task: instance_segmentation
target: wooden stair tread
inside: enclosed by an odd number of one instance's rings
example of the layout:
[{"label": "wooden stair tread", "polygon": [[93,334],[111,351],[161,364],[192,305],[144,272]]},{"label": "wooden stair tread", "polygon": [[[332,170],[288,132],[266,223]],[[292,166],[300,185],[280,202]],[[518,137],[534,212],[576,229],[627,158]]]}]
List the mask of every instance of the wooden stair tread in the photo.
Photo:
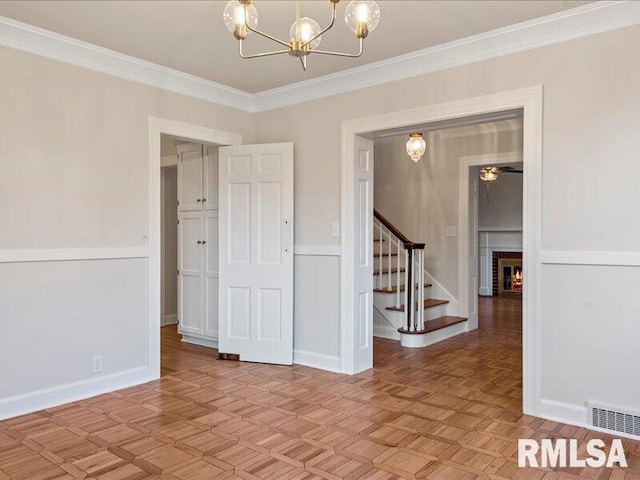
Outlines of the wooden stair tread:
[{"label": "wooden stair tread", "polygon": [[387,274],[392,273],[394,274],[400,272],[400,273],[405,272],[405,268],[399,268],[395,267],[390,269],[389,268],[385,268],[381,270],[378,269],[373,271],[373,275]]},{"label": "wooden stair tread", "polygon": [[386,240],[379,238],[374,238],[373,241],[376,242],[385,242]]},{"label": "wooden stair tread", "polygon": [[[376,288],[375,287],[374,292],[381,293],[397,293],[397,286],[393,285],[390,290],[385,287],[380,288]],[[401,292],[405,291],[406,287],[407,286],[403,284],[399,286]],[[425,288],[429,288],[433,285],[429,283],[425,283],[424,286]],[[418,288],[418,284],[416,284],[414,288]]]},{"label": "wooden stair tread", "polygon": [[408,331],[400,327],[397,331],[403,334],[422,334],[429,333],[435,331],[454,325],[464,322],[468,320],[467,318],[452,316],[444,316],[425,322],[424,330],[418,331]]},{"label": "wooden stair tread", "polygon": [[[444,305],[449,303],[450,302],[446,300],[432,299],[425,299],[424,302],[424,309],[435,307],[440,305]],[[395,306],[387,307],[386,310],[395,311],[404,311],[404,305],[402,305],[398,307]]]},{"label": "wooden stair tread", "polygon": [[392,254],[386,253],[381,253],[383,254],[378,253],[374,253],[374,258],[386,257],[390,256],[392,257],[396,257],[399,255],[396,253],[390,253]]}]

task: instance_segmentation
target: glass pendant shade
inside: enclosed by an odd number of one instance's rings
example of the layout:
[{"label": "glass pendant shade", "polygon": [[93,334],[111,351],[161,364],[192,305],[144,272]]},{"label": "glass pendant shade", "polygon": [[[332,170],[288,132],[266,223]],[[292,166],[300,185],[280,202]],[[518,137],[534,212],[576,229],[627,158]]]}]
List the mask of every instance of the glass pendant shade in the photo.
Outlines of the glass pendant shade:
[{"label": "glass pendant shade", "polygon": [[[231,0],[226,6],[223,13],[223,17],[225,25],[230,32],[235,33],[237,25],[244,26],[245,24],[245,6],[236,0]],[[253,4],[246,5],[247,21],[249,27],[256,28],[258,23],[258,14],[256,8]]]},{"label": "glass pendant shade", "polygon": [[426,143],[423,138],[421,133],[414,133],[410,135],[408,142],[407,140],[406,149],[407,153],[411,158],[414,162],[418,162],[424,154],[426,150]]},{"label": "glass pendant shade", "polygon": [[[300,42],[304,44],[320,33],[321,29],[320,25],[314,20],[308,17],[302,17],[293,23],[290,29],[290,38],[292,42]],[[322,37],[318,37],[308,45],[313,49],[317,48],[319,46]]]},{"label": "glass pendant shade", "polygon": [[350,30],[357,34],[361,25],[365,23],[369,33],[373,31],[377,27],[380,20],[380,9],[376,2],[371,0],[353,0],[348,5],[345,14],[345,21]]}]

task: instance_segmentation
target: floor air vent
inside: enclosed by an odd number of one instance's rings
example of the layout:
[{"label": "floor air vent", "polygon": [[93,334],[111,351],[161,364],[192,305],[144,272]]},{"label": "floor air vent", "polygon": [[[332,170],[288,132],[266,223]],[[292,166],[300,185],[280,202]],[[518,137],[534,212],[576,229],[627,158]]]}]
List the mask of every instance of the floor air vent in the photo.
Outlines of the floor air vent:
[{"label": "floor air vent", "polygon": [[620,409],[614,410],[610,407],[599,405],[589,404],[588,408],[589,416],[588,423],[593,426],[604,429],[640,437],[640,412],[619,411]]}]

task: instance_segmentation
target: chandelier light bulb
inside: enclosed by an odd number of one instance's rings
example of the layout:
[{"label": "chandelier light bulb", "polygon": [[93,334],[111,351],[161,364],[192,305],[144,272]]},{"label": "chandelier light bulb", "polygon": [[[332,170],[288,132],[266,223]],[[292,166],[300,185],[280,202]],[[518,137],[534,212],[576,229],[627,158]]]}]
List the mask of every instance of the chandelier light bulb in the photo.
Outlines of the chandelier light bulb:
[{"label": "chandelier light bulb", "polygon": [[[246,28],[245,19],[245,5],[241,4],[238,0],[231,0],[226,6],[223,13],[223,20],[228,30],[238,37],[238,36],[243,39],[251,32]],[[254,5],[250,3],[246,5],[246,9],[248,24],[250,28],[256,28],[258,23],[258,14]]]},{"label": "chandelier light bulb", "polygon": [[355,33],[358,38],[364,38],[378,26],[380,19],[380,9],[376,2],[371,0],[353,0],[348,5],[345,14],[345,21],[349,29]]},{"label": "chandelier light bulb", "polygon": [[422,133],[412,133],[407,141],[406,148],[407,153],[416,164],[424,154],[426,150],[426,143],[423,138]]},{"label": "chandelier light bulb", "polygon": [[[290,29],[290,38],[292,42],[300,42],[303,44],[307,42],[317,35],[321,30],[320,25],[314,20],[308,17],[302,17],[293,23]],[[320,36],[312,41],[309,45],[310,48],[314,49],[319,46],[322,37]]]}]

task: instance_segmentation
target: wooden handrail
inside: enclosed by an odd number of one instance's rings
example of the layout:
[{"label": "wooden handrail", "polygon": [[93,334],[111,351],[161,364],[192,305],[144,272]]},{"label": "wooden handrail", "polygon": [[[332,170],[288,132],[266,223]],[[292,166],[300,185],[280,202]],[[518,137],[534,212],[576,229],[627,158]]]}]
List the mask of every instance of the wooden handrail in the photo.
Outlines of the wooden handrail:
[{"label": "wooden handrail", "polygon": [[374,209],[374,217],[378,220],[395,236],[403,243],[406,249],[418,249],[420,250],[425,248],[425,244],[421,243],[413,242],[410,240],[401,232],[385,217],[381,214],[378,210]]}]

